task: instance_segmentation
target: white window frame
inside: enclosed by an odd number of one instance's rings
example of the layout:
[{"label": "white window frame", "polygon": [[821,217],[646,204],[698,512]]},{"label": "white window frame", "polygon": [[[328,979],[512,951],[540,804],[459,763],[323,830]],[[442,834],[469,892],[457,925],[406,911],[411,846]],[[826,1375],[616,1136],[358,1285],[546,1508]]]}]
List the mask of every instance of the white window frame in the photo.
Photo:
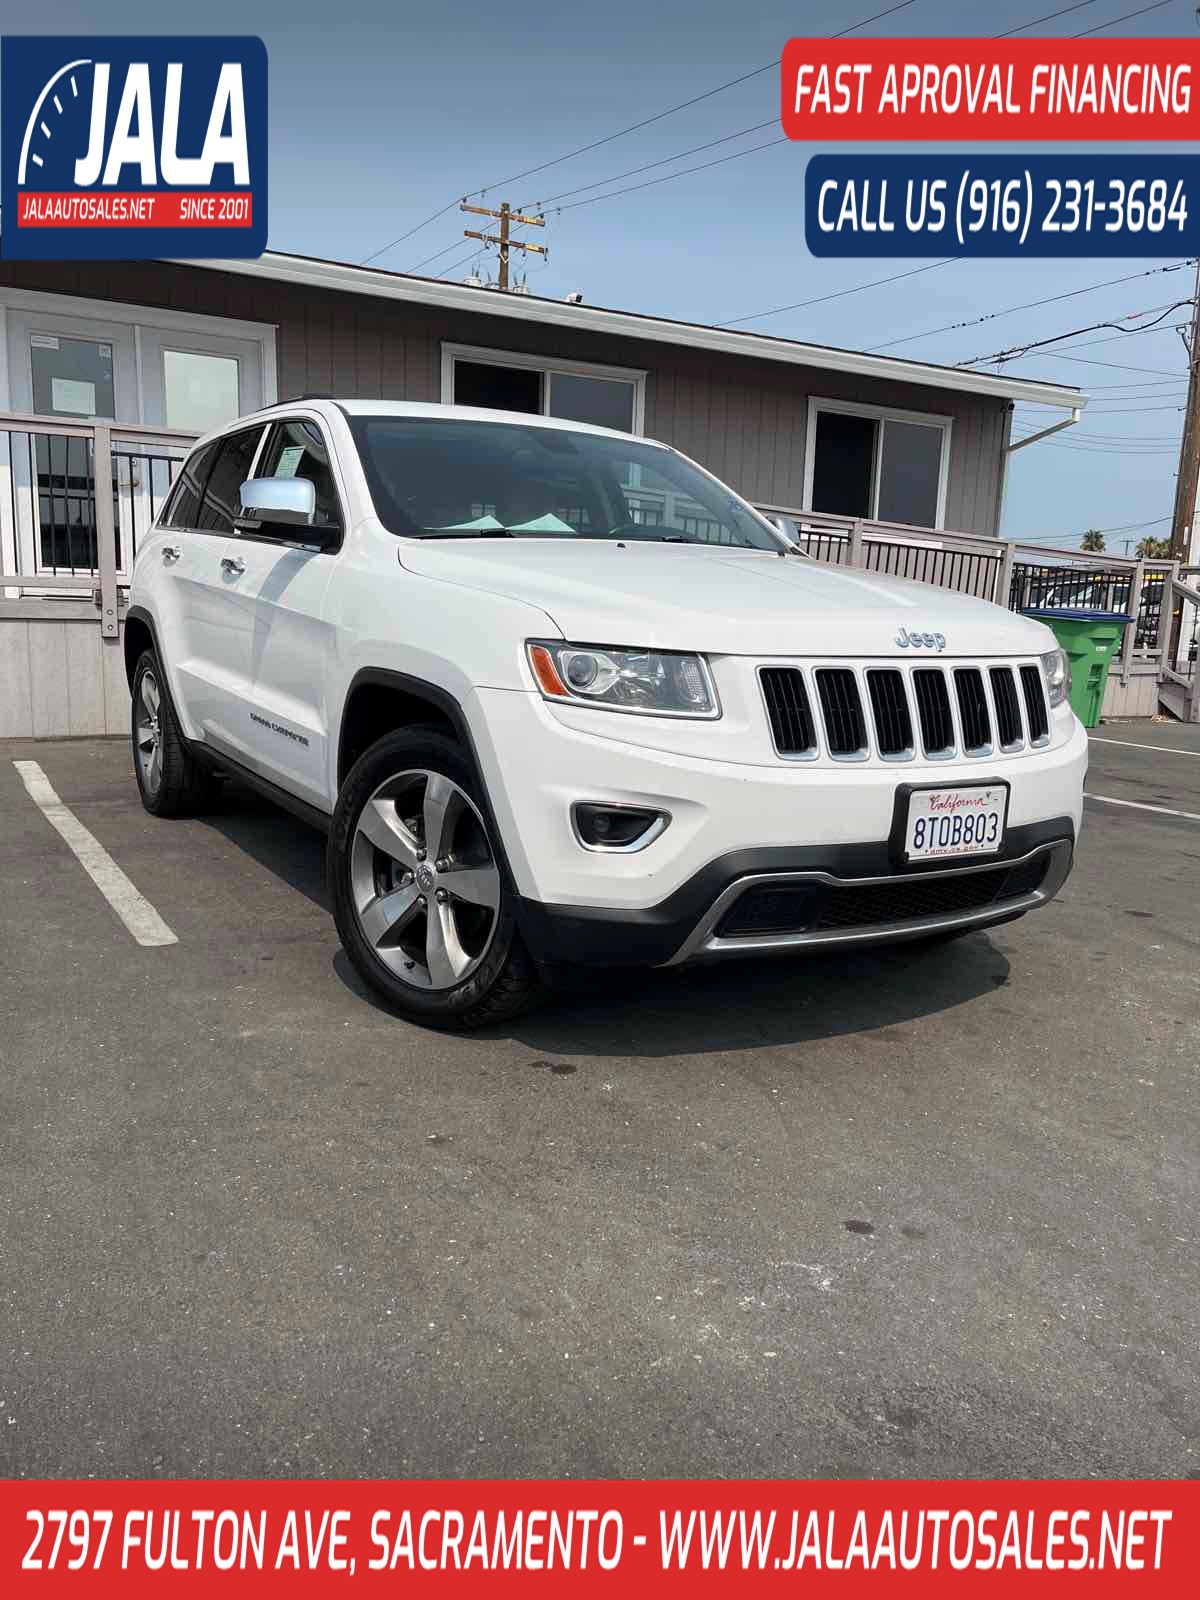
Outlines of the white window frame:
[{"label": "white window frame", "polygon": [[[454,363],[460,359],[482,364],[539,371],[546,379],[556,374],[604,379],[632,384],[634,392],[632,433],[644,435],[646,369],[634,369],[491,348],[443,342],[441,370],[441,404],[454,404]],[[550,383],[542,384],[542,415],[549,415]]]},{"label": "white window frame", "polygon": [[[13,411],[14,380],[10,346],[10,319],[20,326],[33,322],[35,330],[68,338],[91,338],[114,344],[114,398],[118,414],[114,424],[137,423],[166,428],[165,421],[147,416],[149,397],[165,399],[164,348],[176,348],[238,356],[240,388],[243,376],[242,362],[251,354],[256,355],[262,393],[254,409],[276,403],[278,395],[276,325],[117,301],[0,286],[0,411]],[[17,544],[21,545],[20,569],[31,575],[36,569],[33,526],[14,527],[9,509],[12,501],[8,439],[0,434],[0,573],[17,571]],[[23,368],[16,383],[23,394],[30,374]],[[124,582],[129,576],[124,567],[117,575]],[[32,410],[32,383],[28,408]]]},{"label": "white window frame", "polygon": [[[0,287],[0,411],[13,409],[7,333],[7,312],[44,319],[47,332],[54,332],[53,318],[104,324],[134,341],[136,387],[134,396],[136,415],[120,415],[118,422],[147,423],[146,404],[148,385],[147,352],[142,351],[144,333],[152,336],[144,341],[152,352],[160,350],[164,344],[172,348],[205,350],[208,341],[207,353],[219,353],[222,340],[257,345],[264,407],[277,401],[276,325],[114,301]],[[57,329],[64,337],[75,336],[75,329]],[[158,392],[162,389],[162,374],[158,374]],[[166,427],[155,418],[153,425]]]},{"label": "white window frame", "polygon": [[[862,417],[884,422],[894,421],[938,428],[942,434],[939,467],[936,516],[933,531],[944,530],[950,461],[953,416],[833,399],[809,397],[807,409],[803,506],[811,512],[815,464],[816,433],[819,412],[830,412]],[[876,428],[873,460],[869,520],[877,520],[880,488],[883,428]]]}]

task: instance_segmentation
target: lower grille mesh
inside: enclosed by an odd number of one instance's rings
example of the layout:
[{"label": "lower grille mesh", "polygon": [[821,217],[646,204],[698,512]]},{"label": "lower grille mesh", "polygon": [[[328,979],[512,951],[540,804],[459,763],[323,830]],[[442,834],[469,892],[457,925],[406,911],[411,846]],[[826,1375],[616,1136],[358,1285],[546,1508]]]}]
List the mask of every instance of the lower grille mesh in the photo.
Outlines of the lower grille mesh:
[{"label": "lower grille mesh", "polygon": [[979,909],[1028,895],[1041,886],[1049,864],[1044,853],[1025,863],[953,875],[920,877],[873,884],[803,882],[749,887],[719,923],[716,936],[726,938],[864,928]]}]

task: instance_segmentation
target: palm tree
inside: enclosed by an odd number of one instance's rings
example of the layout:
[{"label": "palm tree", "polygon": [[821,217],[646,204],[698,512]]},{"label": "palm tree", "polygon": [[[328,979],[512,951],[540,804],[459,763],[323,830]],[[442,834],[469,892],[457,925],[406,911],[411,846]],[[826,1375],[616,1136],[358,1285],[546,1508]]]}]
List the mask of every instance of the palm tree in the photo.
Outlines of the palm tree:
[{"label": "palm tree", "polygon": [[1171,552],[1171,538],[1156,538],[1152,536],[1146,536],[1136,545],[1135,554],[1140,559],[1169,559]]},{"label": "palm tree", "polygon": [[1102,530],[1091,528],[1083,533],[1080,542],[1081,551],[1092,553],[1098,553],[1105,551],[1105,538]]}]

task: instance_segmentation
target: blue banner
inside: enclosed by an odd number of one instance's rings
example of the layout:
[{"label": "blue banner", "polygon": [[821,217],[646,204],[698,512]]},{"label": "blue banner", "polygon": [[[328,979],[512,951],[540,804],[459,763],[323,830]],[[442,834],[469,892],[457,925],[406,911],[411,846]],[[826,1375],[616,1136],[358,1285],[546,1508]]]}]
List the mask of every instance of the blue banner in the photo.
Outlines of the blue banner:
[{"label": "blue banner", "polygon": [[7,258],[253,257],[263,254],[267,238],[267,57],[262,40],[251,37],[55,37],[6,37],[0,49],[0,196],[3,218],[0,252]]},{"label": "blue banner", "polygon": [[946,254],[968,257],[1153,257],[1200,254],[1200,156],[1163,155],[1152,150],[1134,155],[819,155],[809,159],[805,180],[805,233],[810,254],[821,257],[925,257]]}]

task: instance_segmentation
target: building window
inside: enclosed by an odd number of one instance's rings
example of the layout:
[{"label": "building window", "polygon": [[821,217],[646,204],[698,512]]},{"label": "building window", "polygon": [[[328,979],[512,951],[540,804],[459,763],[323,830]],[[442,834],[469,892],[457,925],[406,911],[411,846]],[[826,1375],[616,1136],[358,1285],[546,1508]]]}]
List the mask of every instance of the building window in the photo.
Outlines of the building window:
[{"label": "building window", "polygon": [[645,372],[464,346],[443,345],[442,403],[477,406],[562,418],[638,434],[643,431]]},{"label": "building window", "polygon": [[163,352],[166,427],[200,435],[239,416],[239,362],[235,356],[166,348]]},{"label": "building window", "polygon": [[814,400],[810,401],[807,446],[805,503],[808,510],[929,528],[943,527],[949,459],[951,418],[941,416],[906,412],[855,404]]}]

